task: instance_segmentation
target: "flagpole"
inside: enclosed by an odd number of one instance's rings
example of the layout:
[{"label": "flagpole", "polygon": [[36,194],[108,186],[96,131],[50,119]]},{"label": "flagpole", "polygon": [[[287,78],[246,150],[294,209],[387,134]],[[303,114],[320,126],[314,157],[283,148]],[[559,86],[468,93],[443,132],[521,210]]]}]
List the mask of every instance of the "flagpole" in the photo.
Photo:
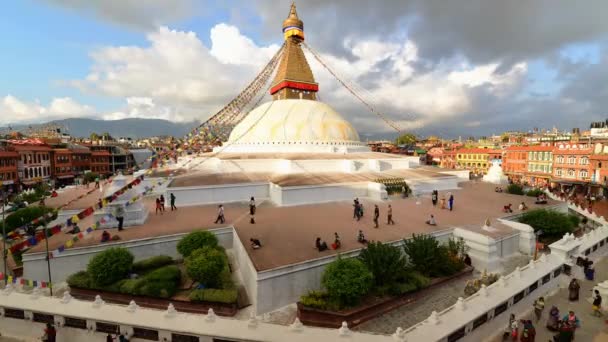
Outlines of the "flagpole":
[{"label": "flagpole", "polygon": [[46,250],[46,257],[48,273],[49,284],[48,288],[49,287],[51,298],[53,295],[52,281],[51,274],[51,269],[49,253],[49,249],[48,240],[50,236],[50,234],[48,234],[47,227],[47,220],[45,217],[44,226],[44,230]]}]

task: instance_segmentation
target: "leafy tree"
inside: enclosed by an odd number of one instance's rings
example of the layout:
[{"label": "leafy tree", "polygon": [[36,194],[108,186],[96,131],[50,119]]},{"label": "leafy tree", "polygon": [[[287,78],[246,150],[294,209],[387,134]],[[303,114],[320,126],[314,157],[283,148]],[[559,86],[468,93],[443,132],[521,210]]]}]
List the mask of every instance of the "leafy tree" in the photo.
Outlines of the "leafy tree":
[{"label": "leafy tree", "polygon": [[527,224],[531,226],[536,231],[542,230],[542,236],[549,239],[559,239],[566,233],[570,233],[575,230],[579,223],[578,217],[551,210],[541,209],[537,209],[526,212],[519,218],[519,222]]},{"label": "leafy tree", "polygon": [[214,247],[206,246],[192,252],[189,257],[185,260],[186,271],[189,277],[208,287],[217,287],[221,282],[220,274],[225,267],[227,267],[227,259],[224,252]]},{"label": "leafy tree", "polygon": [[345,307],[355,305],[359,302],[361,298],[369,292],[372,286],[373,280],[373,276],[362,261],[356,258],[345,259],[339,258],[329,264],[325,270],[322,277],[322,284],[325,288],[330,298],[336,301],[340,306]]},{"label": "leafy tree", "polygon": [[417,137],[414,134],[410,133],[405,133],[397,138],[396,140],[396,144],[399,145],[409,145],[413,144],[417,141]]},{"label": "leafy tree", "polygon": [[523,187],[517,184],[511,184],[507,187],[506,192],[510,194],[520,195],[524,195],[524,192]]},{"label": "leafy tree", "polygon": [[214,234],[207,231],[194,231],[185,236],[181,239],[177,245],[177,249],[180,254],[186,258],[194,251],[207,246],[212,247],[218,246],[218,239]]},{"label": "leafy tree", "polygon": [[359,258],[365,265],[369,271],[373,274],[375,286],[389,286],[394,284],[406,270],[408,264],[406,259],[402,253],[401,249],[397,247],[379,242],[370,242],[365,249],[361,251]]},{"label": "leafy tree", "polygon": [[125,248],[109,248],[93,257],[87,266],[87,273],[89,274],[92,284],[96,286],[104,286],[114,283],[128,275],[132,268],[134,256]]},{"label": "leafy tree", "polygon": [[459,237],[461,238],[453,238],[448,240],[448,243],[447,248],[450,255],[459,259],[460,260],[464,260],[464,257],[466,253],[467,253],[469,248],[466,244],[463,238]]},{"label": "leafy tree", "polygon": [[451,254],[449,246],[441,245],[433,236],[427,235],[418,235],[414,234],[412,238],[408,240],[404,240],[403,249],[414,269],[423,275],[430,277],[448,276],[462,269],[464,265],[461,259]]},{"label": "leafy tree", "polygon": [[94,132],[90,134],[90,140],[95,141],[100,140],[100,136],[96,133]]}]

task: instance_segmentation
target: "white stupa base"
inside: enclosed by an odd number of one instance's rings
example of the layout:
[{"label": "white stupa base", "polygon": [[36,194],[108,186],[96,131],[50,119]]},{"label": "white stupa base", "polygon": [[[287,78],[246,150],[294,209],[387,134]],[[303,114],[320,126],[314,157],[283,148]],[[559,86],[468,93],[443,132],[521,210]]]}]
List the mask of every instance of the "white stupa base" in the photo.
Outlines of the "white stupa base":
[{"label": "white stupa base", "polygon": [[291,142],[279,141],[277,142],[245,143],[229,143],[227,145],[214,148],[214,152],[237,153],[331,153],[342,154],[353,153],[370,152],[371,150],[366,144],[359,142],[346,143],[344,142]]},{"label": "white stupa base", "polygon": [[497,163],[499,162],[493,162],[493,164],[488,171],[488,173],[482,178],[484,182],[486,182],[499,185],[505,185],[509,183],[508,178],[503,172],[502,167]]},{"label": "white stupa base", "polygon": [[[123,222],[123,228],[142,225],[144,224],[148,217],[149,212],[143,205],[140,201],[125,208],[125,214]],[[94,215],[97,222],[109,214],[113,215],[115,209],[118,204],[113,203],[100,210],[95,211]],[[111,218],[104,223],[100,223],[99,229],[118,228],[118,222],[113,216],[109,216]],[[120,202],[123,206],[125,204]]]}]

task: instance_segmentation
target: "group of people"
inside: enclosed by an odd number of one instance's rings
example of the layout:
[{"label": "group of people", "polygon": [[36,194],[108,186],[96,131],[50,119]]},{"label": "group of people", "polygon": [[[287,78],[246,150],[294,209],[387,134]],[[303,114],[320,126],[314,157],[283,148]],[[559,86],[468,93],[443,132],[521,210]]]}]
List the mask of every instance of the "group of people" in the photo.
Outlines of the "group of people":
[{"label": "group of people", "polygon": [[544,193],[540,194],[536,197],[535,205],[536,204],[547,204],[547,195]]},{"label": "group of people", "polygon": [[[315,249],[316,249],[320,252],[324,251],[329,249],[327,243],[324,241],[319,237],[317,237],[315,241]],[[339,235],[336,231],[334,234],[334,241],[331,245],[331,249],[335,250],[339,249],[341,246],[341,240]],[[360,232],[359,230],[360,234],[362,234],[361,230]]]},{"label": "group of people", "polygon": [[[356,197],[353,201],[353,218],[359,221],[363,216],[363,204]],[[374,228],[379,228],[379,224],[380,210],[379,206],[376,203],[374,206],[374,217],[373,215]],[[392,206],[393,205],[389,204],[387,210],[387,225],[394,225],[395,223],[393,219],[393,211]]]},{"label": "group of people", "polygon": [[[156,212],[157,216],[160,211],[161,215],[165,212],[165,200],[164,195],[161,194],[159,198],[156,198],[156,207],[155,214]],[[177,208],[175,204],[176,198],[176,197],[172,192],[170,195],[170,207],[171,211],[177,210]]]},{"label": "group of people", "polygon": [[[454,205],[454,196],[450,191],[447,195],[447,208],[446,205],[446,198],[444,195],[439,202],[440,204],[440,209],[448,209],[452,212]],[[437,206],[439,198],[439,195],[437,190],[433,190],[431,197],[433,206]]]}]

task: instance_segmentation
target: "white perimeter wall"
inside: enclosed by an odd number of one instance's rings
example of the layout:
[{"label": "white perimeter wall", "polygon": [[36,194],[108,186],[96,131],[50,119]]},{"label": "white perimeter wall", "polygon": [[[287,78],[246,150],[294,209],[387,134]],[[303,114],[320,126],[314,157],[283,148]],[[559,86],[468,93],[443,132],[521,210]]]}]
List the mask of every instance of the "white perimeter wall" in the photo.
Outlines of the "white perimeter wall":
[{"label": "white perimeter wall", "polygon": [[[81,270],[85,270],[90,259],[95,255],[110,247],[121,247],[128,248],[134,256],[136,261],[147,258],[159,255],[168,255],[174,258],[181,258],[176,249],[177,243],[187,233],[176,234],[121,242],[119,241],[100,245],[85,247],[81,247],[68,249],[51,259],[52,283],[59,283],[65,281],[69,275]],[[24,272],[23,277],[27,279],[44,280],[48,280],[48,276],[47,263],[45,259],[45,253],[23,254],[23,264]],[[219,241],[222,246],[228,249],[233,247],[233,240],[232,227],[208,230],[217,236]]]},{"label": "white perimeter wall", "polygon": [[176,197],[176,206],[189,206],[211,204],[249,201],[250,197],[254,196],[257,200],[270,199],[269,183],[266,182],[262,183],[251,183],[207,186],[187,187],[178,187],[168,188],[164,197],[169,199],[172,192]]}]

